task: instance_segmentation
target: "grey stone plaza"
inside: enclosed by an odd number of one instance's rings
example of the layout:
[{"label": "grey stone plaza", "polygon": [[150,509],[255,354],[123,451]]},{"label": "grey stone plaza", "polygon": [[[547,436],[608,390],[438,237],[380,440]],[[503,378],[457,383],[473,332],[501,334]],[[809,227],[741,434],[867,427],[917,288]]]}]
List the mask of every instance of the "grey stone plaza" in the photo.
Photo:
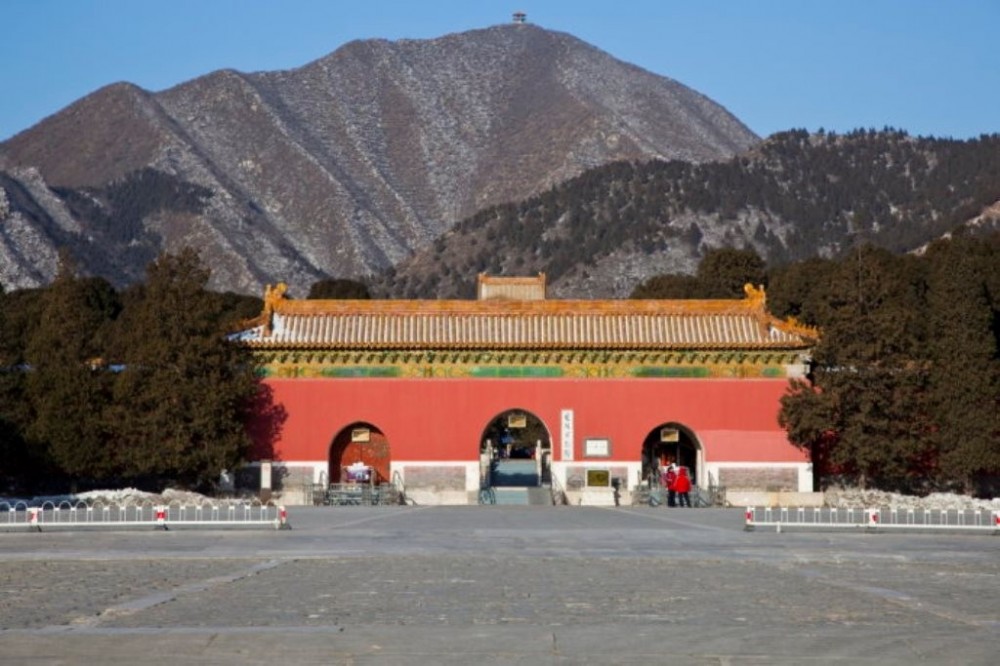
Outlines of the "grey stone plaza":
[{"label": "grey stone plaza", "polygon": [[1000,537],[988,534],[744,531],[741,509],[700,509],[488,506],[484,507],[303,507],[290,510],[291,530],[177,530],[0,532],[0,663],[5,664],[783,664],[994,664],[1000,661]]}]

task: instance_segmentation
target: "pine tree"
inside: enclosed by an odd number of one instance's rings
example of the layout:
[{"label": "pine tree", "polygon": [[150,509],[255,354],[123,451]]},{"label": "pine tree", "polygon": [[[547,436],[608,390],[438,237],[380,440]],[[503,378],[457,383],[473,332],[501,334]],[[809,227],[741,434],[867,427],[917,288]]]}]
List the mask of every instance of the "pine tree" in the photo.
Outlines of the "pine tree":
[{"label": "pine tree", "polygon": [[32,447],[30,454],[41,465],[48,465],[51,473],[68,476],[72,484],[82,480],[94,481],[111,472],[112,464],[106,445],[107,435],[104,413],[109,401],[109,379],[101,364],[100,334],[114,313],[114,296],[107,293],[111,286],[102,280],[84,280],[77,277],[72,261],[64,254],[56,279],[44,293],[42,314],[39,324],[31,333],[25,353],[28,369],[25,381],[25,395],[32,411],[26,433]]},{"label": "pine tree", "polygon": [[367,285],[362,282],[348,279],[324,279],[316,282],[311,286],[307,298],[311,299],[362,299],[366,300],[372,298]]},{"label": "pine tree", "polygon": [[[0,467],[0,487],[8,486],[25,475],[28,466],[25,457],[25,447],[22,435],[22,425],[23,417],[19,418],[20,407],[24,404],[23,397],[23,374],[20,370],[16,361],[16,353],[11,344],[12,337],[7,315],[8,298],[1,283],[0,285],[0,460],[4,461]],[[2,195],[4,190],[0,189],[0,204],[4,202]],[[4,212],[0,205],[0,213]]]},{"label": "pine tree", "polygon": [[635,299],[724,299],[743,298],[745,284],[761,285],[767,282],[765,262],[753,251],[725,248],[709,250],[700,263],[696,275],[672,274],[657,275],[646,280],[635,288],[629,297]]},{"label": "pine tree", "polygon": [[696,275],[702,286],[701,298],[742,298],[744,294],[744,286],[748,283],[758,286],[767,283],[765,262],[751,249],[720,248],[707,251],[700,263]]},{"label": "pine tree", "polygon": [[863,247],[835,270],[820,310],[823,335],[814,352],[813,383],[796,382],[784,398],[780,421],[789,432],[790,441],[809,451],[829,467],[821,472],[837,473],[854,483],[906,490],[920,483],[912,472],[927,458],[924,410],[920,405],[925,381],[923,366],[914,360],[922,342],[919,283],[908,260],[897,259],[883,251]]},{"label": "pine tree", "polygon": [[768,310],[776,316],[783,318],[791,316],[801,322],[811,326],[818,326],[821,318],[818,307],[825,299],[828,293],[832,275],[837,268],[837,263],[828,259],[812,258],[807,260],[770,270],[767,286],[767,300]]},{"label": "pine tree", "polygon": [[118,341],[123,370],[117,375],[115,385],[116,445],[124,474],[137,480],[157,484],[173,481],[187,487],[208,487],[223,469],[232,469],[244,460],[251,444],[245,427],[258,387],[253,361],[247,349],[231,343],[218,327],[221,301],[205,290],[209,275],[193,250],[185,250],[177,255],[163,254],[148,267],[146,281],[124,313]]},{"label": "pine tree", "polygon": [[1000,360],[998,354],[996,323],[998,313],[991,301],[990,280],[994,279],[1000,254],[983,242],[957,236],[954,240],[937,243],[929,249],[930,272],[928,297],[930,326],[934,333],[928,340],[930,355],[930,399],[934,426],[933,440],[940,454],[941,481],[957,483],[966,492],[974,491],[978,480],[1000,473]]}]

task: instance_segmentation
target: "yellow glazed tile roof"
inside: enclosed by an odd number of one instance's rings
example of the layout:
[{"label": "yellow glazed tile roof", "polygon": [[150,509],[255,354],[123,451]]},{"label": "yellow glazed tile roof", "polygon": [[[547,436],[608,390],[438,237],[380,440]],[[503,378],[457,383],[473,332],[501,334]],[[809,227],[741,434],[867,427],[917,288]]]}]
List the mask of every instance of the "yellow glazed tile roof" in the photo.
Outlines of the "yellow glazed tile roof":
[{"label": "yellow glazed tile roof", "polygon": [[263,314],[256,326],[235,336],[252,347],[262,349],[308,348],[333,350],[392,349],[805,349],[813,345],[815,333],[791,322],[782,322],[766,313],[762,292],[755,292],[742,300],[442,300],[291,300],[269,292]]}]

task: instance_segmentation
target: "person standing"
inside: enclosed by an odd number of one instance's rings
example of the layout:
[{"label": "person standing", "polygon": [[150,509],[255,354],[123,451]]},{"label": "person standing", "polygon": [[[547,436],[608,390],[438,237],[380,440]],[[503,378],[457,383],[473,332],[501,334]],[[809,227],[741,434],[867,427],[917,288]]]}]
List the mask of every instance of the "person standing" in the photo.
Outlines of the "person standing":
[{"label": "person standing", "polygon": [[678,466],[673,462],[671,462],[664,476],[664,484],[667,490],[667,503],[668,507],[676,507],[676,484],[678,476]]},{"label": "person standing", "polygon": [[691,508],[689,493],[692,485],[689,473],[687,467],[680,467],[677,471],[677,476],[675,482],[675,489],[677,496],[679,506]]}]

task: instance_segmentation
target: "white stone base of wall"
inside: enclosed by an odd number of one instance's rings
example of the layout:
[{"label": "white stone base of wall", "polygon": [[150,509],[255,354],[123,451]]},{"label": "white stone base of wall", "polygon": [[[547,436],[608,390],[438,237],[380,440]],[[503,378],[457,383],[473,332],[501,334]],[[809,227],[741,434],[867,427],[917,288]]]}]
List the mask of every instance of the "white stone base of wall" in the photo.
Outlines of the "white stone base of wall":
[{"label": "white stone base of wall", "polygon": [[296,487],[284,489],[271,498],[275,503],[287,506],[309,506],[314,504],[313,492],[311,487]]},{"label": "white stone base of wall", "polygon": [[470,493],[463,491],[459,491],[449,490],[445,491],[439,490],[411,490],[407,489],[406,494],[408,503],[423,506],[450,506],[476,504],[477,500],[470,500]]},{"label": "white stone base of wall", "polygon": [[[822,502],[822,493],[811,493],[813,485],[812,466],[808,463],[754,462],[705,462],[706,480],[713,485],[720,485],[720,480],[735,473],[751,477],[758,471],[765,479],[768,473],[779,474],[787,487],[778,488],[726,486],[728,503],[732,506],[819,506]],[[459,505],[476,504],[478,500],[480,465],[478,461],[392,461],[391,474],[402,479],[407,498],[420,505]],[[620,500],[621,505],[628,504],[627,494],[638,485],[641,466],[638,462],[584,461],[552,462],[551,472],[557,486],[565,489],[569,505],[596,506],[614,506],[613,489],[604,487],[574,487],[589,469],[609,469],[626,482]],[[288,505],[313,504],[312,484],[323,485],[327,482],[327,461],[303,461],[272,462],[272,478],[281,480],[278,490],[281,501]],[[251,463],[256,468],[261,463]]]},{"label": "white stone base of wall", "polygon": [[824,503],[824,492],[780,492],[727,490],[726,497],[727,503],[732,507],[822,507]]},{"label": "white stone base of wall", "polygon": [[[706,469],[709,485],[716,486],[722,486],[727,488],[727,498],[732,503],[728,496],[729,491],[743,489],[757,491],[773,491],[811,493],[813,489],[813,473],[811,463],[805,462],[798,463],[786,462],[751,462],[728,461],[724,462],[706,462]],[[752,476],[756,471],[762,478],[760,484],[734,484],[726,481],[726,476],[732,477],[736,473],[746,476]],[[789,487],[773,488],[765,487],[769,484],[765,477],[769,474],[781,474],[785,477],[793,479]]]},{"label": "white stone base of wall", "polygon": [[[587,488],[587,489],[576,491],[566,491],[566,495],[567,501],[570,506],[598,506],[611,507],[615,506],[613,491],[611,489],[599,488]],[[623,497],[619,499],[624,506],[626,498]]]}]

